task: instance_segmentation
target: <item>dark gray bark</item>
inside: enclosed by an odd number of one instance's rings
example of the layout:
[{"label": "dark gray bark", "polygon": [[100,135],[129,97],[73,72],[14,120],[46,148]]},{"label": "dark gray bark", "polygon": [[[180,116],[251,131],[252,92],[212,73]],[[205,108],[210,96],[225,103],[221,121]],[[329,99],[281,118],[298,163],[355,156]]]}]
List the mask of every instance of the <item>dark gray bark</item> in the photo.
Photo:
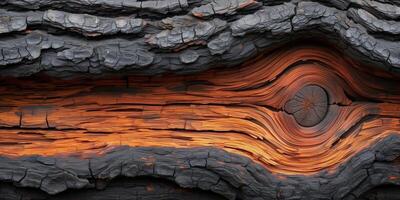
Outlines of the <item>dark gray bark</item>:
[{"label": "dark gray bark", "polygon": [[[262,166],[247,158],[218,149],[206,148],[181,149],[167,148],[135,148],[123,147],[115,149],[103,156],[89,159],[46,157],[39,156],[14,159],[3,157],[1,159],[0,181],[13,184],[18,187],[36,188],[35,191],[43,191],[48,194],[55,195],[65,191],[74,190],[86,190],[90,188],[104,189],[107,182],[118,177],[127,177],[132,178],[145,176],[173,181],[182,188],[196,188],[220,195],[228,199],[356,199],[375,187],[388,184],[399,185],[400,179],[391,179],[400,176],[400,165],[399,161],[400,149],[400,138],[397,134],[386,138],[377,144],[355,156],[347,162],[343,163],[335,172],[322,171],[315,175],[305,175],[285,176],[285,179],[280,179]],[[4,196],[11,190],[0,190]]]},{"label": "dark gray bark", "polygon": [[[5,0],[0,3],[0,76],[22,77],[43,73],[53,76],[70,78],[81,75],[90,76],[128,72],[138,74],[156,75],[168,72],[179,73],[194,73],[218,66],[235,66],[254,57],[259,52],[272,50],[289,43],[325,41],[358,60],[397,74],[400,70],[400,2],[393,0],[334,0],[318,1],[284,0],[266,1],[238,0],[175,0],[153,1],[103,0]],[[120,147],[101,156],[88,159],[34,156],[14,158],[0,157],[0,199],[125,199],[202,199],[399,199],[399,188],[400,178],[400,136],[393,134],[361,152],[343,164],[335,172],[322,171],[314,175],[289,175],[282,179],[250,159],[218,149],[208,148],[177,149],[171,148],[144,148]]]},{"label": "dark gray bark", "polygon": [[2,76],[28,76],[42,71],[57,76],[70,76],[70,74],[94,74],[111,73],[119,71],[132,71],[145,74],[158,74],[171,71],[178,73],[193,73],[218,65],[232,66],[247,60],[260,51],[276,48],[285,43],[295,40],[319,38],[335,45],[354,57],[389,70],[398,71],[400,67],[400,53],[399,32],[400,6],[392,2],[388,2],[352,0],[344,1],[333,0],[320,2],[294,1],[270,1],[260,2],[249,0],[199,1],[195,0],[137,1],[124,1],[120,0],[100,1],[69,0],[65,1],[9,0],[1,2],[0,19],[0,31],[3,35],[0,40],[0,63]]}]

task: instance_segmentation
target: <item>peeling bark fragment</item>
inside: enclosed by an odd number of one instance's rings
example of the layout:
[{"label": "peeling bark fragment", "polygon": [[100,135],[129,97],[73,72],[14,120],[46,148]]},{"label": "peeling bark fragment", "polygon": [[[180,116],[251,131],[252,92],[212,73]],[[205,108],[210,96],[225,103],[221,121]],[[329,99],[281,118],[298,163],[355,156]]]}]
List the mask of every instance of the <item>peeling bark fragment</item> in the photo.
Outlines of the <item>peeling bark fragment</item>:
[{"label": "peeling bark fragment", "polygon": [[3,33],[7,33],[12,32],[25,30],[27,26],[26,19],[27,18],[21,17],[16,17],[18,16],[13,17],[7,16],[0,16],[0,34]]},{"label": "peeling bark fragment", "polygon": [[83,61],[89,58],[93,55],[93,48],[87,47],[82,47],[78,48],[75,48],[67,49],[58,53],[57,52],[57,57],[60,57],[58,58],[71,61],[74,63],[78,63]]},{"label": "peeling bark fragment", "polygon": [[290,33],[292,29],[290,20],[295,14],[295,5],[290,3],[279,5],[276,6],[266,7],[258,11],[253,14],[247,15],[232,23],[231,26],[232,32],[234,36],[242,36],[247,33],[256,32],[270,32],[274,35],[286,33]]},{"label": "peeling bark fragment", "polygon": [[109,11],[116,12],[137,12],[142,11],[158,13],[164,14],[178,12],[184,10],[188,5],[187,0],[150,0],[146,1],[128,0],[93,0],[89,1],[85,0],[6,0],[0,3],[0,5],[10,5],[26,9],[30,9],[53,8],[62,8],[70,10],[81,10],[89,13],[104,12]]},{"label": "peeling bark fragment", "polygon": [[234,39],[233,38],[231,32],[226,32],[219,34],[216,38],[210,41],[207,45],[212,55],[221,54],[222,54],[230,48]]},{"label": "peeling bark fragment", "polygon": [[[164,30],[154,35],[148,35],[146,41],[149,45],[156,46],[162,49],[173,49],[181,47],[185,45],[189,46],[192,45],[204,43],[208,40],[208,38],[224,29],[226,26],[226,22],[219,19],[215,19],[208,21],[199,20],[189,16],[184,17],[180,17],[172,18],[166,21],[167,24],[170,24],[174,27],[170,30]],[[183,22],[184,23],[175,23],[176,20]]]},{"label": "peeling bark fragment", "polygon": [[199,57],[198,53],[195,51],[191,50],[187,50],[183,52],[180,55],[180,61],[183,63],[187,64],[191,63],[196,62]]},{"label": "peeling bark fragment", "polygon": [[370,13],[364,10],[360,9],[349,9],[349,13],[352,18],[358,23],[362,24],[369,31],[375,33],[386,33],[394,35],[396,35],[400,34],[400,22],[380,20]]},{"label": "peeling bark fragment", "polygon": [[210,17],[214,15],[232,15],[236,14],[237,10],[246,9],[253,9],[257,8],[261,6],[261,3],[254,0],[213,0],[212,2],[195,8],[191,11],[192,15],[197,16],[195,17],[205,18]]},{"label": "peeling bark fragment", "polygon": [[366,10],[369,10],[375,13],[379,16],[385,17],[393,19],[399,19],[400,17],[400,4],[396,5],[396,1],[390,1],[379,0],[382,2],[371,0],[350,0],[350,2],[362,7]]},{"label": "peeling bark fragment", "polygon": [[131,17],[111,18],[99,17],[92,15],[64,13],[66,12],[51,10],[49,10],[44,13],[43,22],[50,25],[68,29],[72,31],[81,32],[86,36],[90,36],[90,37],[102,35],[111,35],[119,33],[139,33],[143,28],[145,24],[144,20],[137,18]]}]

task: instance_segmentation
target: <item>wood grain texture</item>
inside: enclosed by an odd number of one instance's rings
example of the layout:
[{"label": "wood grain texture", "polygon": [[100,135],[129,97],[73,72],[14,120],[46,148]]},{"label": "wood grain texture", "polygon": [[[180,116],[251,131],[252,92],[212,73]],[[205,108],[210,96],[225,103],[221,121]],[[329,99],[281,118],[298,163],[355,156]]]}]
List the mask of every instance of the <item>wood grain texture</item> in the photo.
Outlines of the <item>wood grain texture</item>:
[{"label": "wood grain texture", "polygon": [[0,200],[91,199],[119,200],[124,199],[215,199],[248,200],[272,199],[309,200],[381,200],[400,199],[400,0],[328,0],[322,1],[280,0],[0,0]]},{"label": "wood grain texture", "polygon": [[[99,155],[117,146],[126,145],[136,147],[175,147],[179,148],[214,147],[243,155],[261,164],[271,172],[287,175],[300,175],[314,174],[324,170],[334,171],[339,165],[347,161],[355,155],[370,148],[378,142],[387,137],[400,134],[400,97],[399,78],[383,71],[377,71],[359,64],[328,48],[312,46],[302,46],[293,48],[286,48],[270,54],[264,54],[238,68],[221,70],[211,70],[197,75],[148,77],[130,76],[89,79],[60,80],[49,78],[3,79],[1,88],[0,137],[0,154],[15,157],[37,154],[45,156],[77,155],[84,158]],[[326,113],[317,120],[310,114],[301,117],[303,121],[296,120],[296,115],[285,110],[285,105],[300,93],[310,96],[309,92],[301,92],[310,85],[318,86],[320,95],[326,92],[327,97],[320,96],[322,102],[327,101]],[[302,124],[305,119],[314,123]]]}]

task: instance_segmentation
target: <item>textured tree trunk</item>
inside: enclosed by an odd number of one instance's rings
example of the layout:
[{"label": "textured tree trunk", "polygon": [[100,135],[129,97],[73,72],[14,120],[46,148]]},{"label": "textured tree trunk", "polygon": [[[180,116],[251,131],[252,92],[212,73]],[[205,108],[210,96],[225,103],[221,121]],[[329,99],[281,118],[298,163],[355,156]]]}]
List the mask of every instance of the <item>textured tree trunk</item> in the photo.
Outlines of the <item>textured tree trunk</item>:
[{"label": "textured tree trunk", "polygon": [[400,199],[400,2],[388,0],[329,0],[325,1],[187,0],[140,1],[130,0],[4,0],[0,5],[0,200],[29,199],[241,199]]}]

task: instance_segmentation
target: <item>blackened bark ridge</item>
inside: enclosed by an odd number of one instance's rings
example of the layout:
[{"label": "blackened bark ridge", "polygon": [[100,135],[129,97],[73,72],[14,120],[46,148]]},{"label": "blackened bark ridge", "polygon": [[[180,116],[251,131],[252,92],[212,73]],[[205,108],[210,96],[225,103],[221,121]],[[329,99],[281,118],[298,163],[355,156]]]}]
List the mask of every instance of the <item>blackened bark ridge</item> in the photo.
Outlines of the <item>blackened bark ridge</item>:
[{"label": "blackened bark ridge", "polygon": [[[210,148],[193,148],[187,149],[142,147],[138,148],[130,147],[120,147],[112,150],[100,156],[95,156],[87,159],[34,156],[14,159],[6,157],[1,157],[0,181],[13,184],[18,187],[29,188],[36,188],[36,193],[43,190],[46,194],[55,195],[71,189],[86,190],[91,188],[104,189],[108,182],[118,177],[127,177],[131,178],[148,177],[169,180],[184,188],[193,188],[207,191],[228,199],[356,199],[371,189],[383,185],[400,185],[400,166],[399,158],[400,154],[400,138],[397,134],[385,138],[380,142],[360,153],[341,165],[334,172],[324,170],[317,174],[308,176],[298,175],[285,175],[280,178],[279,174],[272,174],[261,165],[245,157],[218,149]],[[0,196],[10,195],[10,189],[0,190]],[[24,192],[18,191],[11,196],[23,196]],[[30,199],[35,196],[29,195],[21,199]]]},{"label": "blackened bark ridge", "polygon": [[[400,3],[395,0],[337,0],[315,1],[289,0],[148,0],[144,1],[126,0],[5,0],[0,2],[0,77],[23,77],[43,73],[57,77],[90,76],[130,72],[136,74],[156,75],[168,72],[183,74],[200,72],[212,67],[237,65],[252,58],[260,52],[275,49],[285,44],[298,41],[317,42],[326,41],[353,58],[395,74],[400,71]],[[254,160],[216,148],[120,147],[87,158],[31,156],[27,157],[0,156],[0,200],[29,199],[214,199],[398,199],[400,183],[400,138],[398,134],[390,135],[360,152],[333,171],[324,170],[312,175],[284,175],[273,173]]]},{"label": "blackened bark ridge", "polygon": [[398,71],[400,67],[400,44],[399,40],[400,24],[400,6],[396,1],[348,0],[343,1],[331,0],[322,3],[309,1],[265,1],[243,0],[206,1],[192,0],[140,1],[120,0],[95,0],[91,1],[79,0],[56,1],[22,0],[1,1],[0,18],[0,63],[2,76],[28,76],[43,71],[49,74],[59,76],[70,76],[70,74],[101,74],[119,71],[131,71],[152,75],[166,72],[191,73],[222,64],[232,66],[247,60],[260,51],[275,48],[282,44],[293,40],[307,38],[311,40],[318,38],[329,41],[345,52],[354,57],[392,71]]}]

